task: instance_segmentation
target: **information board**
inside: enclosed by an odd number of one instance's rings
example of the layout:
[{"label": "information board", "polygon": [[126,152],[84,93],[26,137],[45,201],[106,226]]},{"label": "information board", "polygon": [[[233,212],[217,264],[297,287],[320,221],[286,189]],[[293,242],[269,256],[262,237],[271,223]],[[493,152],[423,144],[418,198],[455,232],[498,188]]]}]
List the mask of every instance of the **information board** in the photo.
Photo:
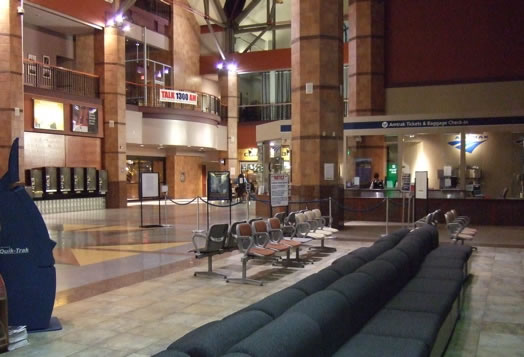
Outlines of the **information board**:
[{"label": "information board", "polygon": [[418,199],[427,199],[428,197],[428,172],[426,171],[417,171],[415,174],[415,185],[416,189],[415,196]]},{"label": "information board", "polygon": [[212,171],[208,172],[207,183],[207,199],[211,201],[214,200],[231,200],[231,194],[230,171]]},{"label": "information board", "polygon": [[270,186],[271,192],[270,190],[271,200],[271,206],[274,207],[288,206],[289,188],[289,176],[281,174],[271,174],[270,177]]},{"label": "information board", "polygon": [[81,132],[85,133],[98,134],[98,109],[84,106],[76,105],[72,105],[72,130],[75,132]]},{"label": "information board", "polygon": [[140,179],[141,185],[141,198],[159,198],[159,174],[155,172],[151,173],[141,173],[141,181]]}]

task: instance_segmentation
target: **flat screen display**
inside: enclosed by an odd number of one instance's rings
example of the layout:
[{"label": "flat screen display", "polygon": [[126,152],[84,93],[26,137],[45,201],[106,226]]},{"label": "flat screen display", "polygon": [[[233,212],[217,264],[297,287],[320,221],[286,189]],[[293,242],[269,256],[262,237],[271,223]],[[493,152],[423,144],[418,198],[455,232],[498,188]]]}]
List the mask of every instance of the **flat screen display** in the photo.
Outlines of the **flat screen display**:
[{"label": "flat screen display", "polygon": [[95,192],[97,189],[96,170],[96,168],[86,168],[85,176],[86,182],[86,190],[89,192]]},{"label": "flat screen display", "polygon": [[56,193],[58,190],[58,186],[57,169],[53,167],[47,167],[42,170],[45,172],[45,183],[44,187],[46,193]]},{"label": "flat screen display", "polygon": [[59,169],[59,191],[63,193],[67,193],[71,191],[71,168],[70,168],[63,167]]},{"label": "flat screen display", "polygon": [[84,177],[85,177],[84,173],[85,169],[83,168],[74,168],[73,171],[73,190],[76,192],[83,192],[85,189],[85,182]]},{"label": "flat screen display", "polygon": [[208,172],[208,183],[207,187],[208,189],[207,196],[208,200],[231,200],[231,192],[230,175],[229,171],[214,171],[212,172]]},{"label": "flat screen display", "polygon": [[38,99],[34,99],[34,128],[39,129],[51,130],[64,131],[64,107],[63,103],[53,102]]},{"label": "flat screen display", "polygon": [[72,129],[74,132],[78,132],[94,134],[98,133],[98,109],[84,106],[76,105],[72,105]]}]

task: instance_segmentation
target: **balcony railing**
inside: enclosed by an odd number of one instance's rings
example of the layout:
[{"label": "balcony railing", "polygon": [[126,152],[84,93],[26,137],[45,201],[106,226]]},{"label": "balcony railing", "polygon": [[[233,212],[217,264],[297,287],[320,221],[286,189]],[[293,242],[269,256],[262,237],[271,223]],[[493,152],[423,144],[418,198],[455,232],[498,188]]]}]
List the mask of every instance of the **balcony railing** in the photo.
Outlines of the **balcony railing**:
[{"label": "balcony railing", "polygon": [[127,104],[142,106],[174,108],[195,110],[220,116],[220,99],[217,97],[206,93],[195,91],[189,91],[197,94],[197,106],[193,105],[177,103],[163,102],[160,101],[160,89],[174,89],[172,88],[160,85],[147,85],[130,82],[126,82],[126,100]]},{"label": "balcony railing", "polygon": [[99,98],[99,77],[93,74],[85,73],[45,64],[38,62],[25,59],[24,62],[24,85],[53,90],[73,95]]},{"label": "balcony railing", "polygon": [[239,121],[242,122],[265,121],[270,121],[291,119],[291,103],[273,103],[269,104],[265,104],[243,105],[239,106]]}]

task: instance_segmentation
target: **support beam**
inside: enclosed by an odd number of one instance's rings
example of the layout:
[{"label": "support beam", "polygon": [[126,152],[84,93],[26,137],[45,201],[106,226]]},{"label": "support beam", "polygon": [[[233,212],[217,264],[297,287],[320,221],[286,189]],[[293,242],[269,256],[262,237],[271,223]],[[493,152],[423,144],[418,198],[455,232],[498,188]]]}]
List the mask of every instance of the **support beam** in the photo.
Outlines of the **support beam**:
[{"label": "support beam", "polygon": [[123,14],[136,3],[136,0],[125,0],[120,3],[120,6],[117,12],[121,14]]},{"label": "support beam", "polygon": [[[240,27],[234,32],[238,34],[241,33],[245,33],[262,31],[267,28],[268,24],[252,24],[254,25],[242,26]],[[280,22],[277,24],[275,24],[271,27],[277,30],[282,29],[287,29],[291,28],[291,22]]]},{"label": "support beam", "polygon": [[263,30],[262,30],[250,44],[246,48],[242,53],[247,53],[251,48],[271,27],[269,26],[268,26]]},{"label": "support beam", "polygon": [[217,48],[219,52],[222,59],[222,60],[226,60],[226,57],[221,47],[215,32],[214,31],[212,26],[208,18],[205,18],[205,20],[207,24],[209,30],[213,36],[214,41]]},{"label": "support beam", "polygon": [[236,23],[239,24],[243,21],[248,14],[259,4],[261,0],[252,0],[252,1],[239,15],[235,20]]},{"label": "support beam", "polygon": [[219,0],[213,0],[213,2],[221,21],[224,23],[227,23],[227,17],[222,6],[221,5]]}]

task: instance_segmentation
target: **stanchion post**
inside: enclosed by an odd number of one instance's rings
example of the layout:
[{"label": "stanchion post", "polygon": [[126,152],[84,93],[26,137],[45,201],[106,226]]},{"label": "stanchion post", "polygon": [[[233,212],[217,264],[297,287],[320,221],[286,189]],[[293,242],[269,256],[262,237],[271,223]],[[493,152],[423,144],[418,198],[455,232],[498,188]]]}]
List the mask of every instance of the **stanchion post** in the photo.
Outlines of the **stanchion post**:
[{"label": "stanchion post", "polygon": [[332,199],[330,195],[329,200],[329,216],[330,218],[329,227],[331,227],[332,217]]},{"label": "stanchion post", "polygon": [[389,232],[389,198],[386,194],[386,234],[390,233]]},{"label": "stanchion post", "polygon": [[403,192],[401,192],[402,196],[402,207],[401,220],[403,227],[405,224],[405,193]]},{"label": "stanchion post", "polygon": [[200,215],[199,202],[200,198],[198,195],[196,199],[197,203],[197,230],[200,230],[199,226],[200,224]]},{"label": "stanchion post", "polygon": [[250,211],[249,213],[250,207],[250,195],[248,194],[246,202],[247,202],[247,215],[246,222],[248,222],[250,217]]}]

